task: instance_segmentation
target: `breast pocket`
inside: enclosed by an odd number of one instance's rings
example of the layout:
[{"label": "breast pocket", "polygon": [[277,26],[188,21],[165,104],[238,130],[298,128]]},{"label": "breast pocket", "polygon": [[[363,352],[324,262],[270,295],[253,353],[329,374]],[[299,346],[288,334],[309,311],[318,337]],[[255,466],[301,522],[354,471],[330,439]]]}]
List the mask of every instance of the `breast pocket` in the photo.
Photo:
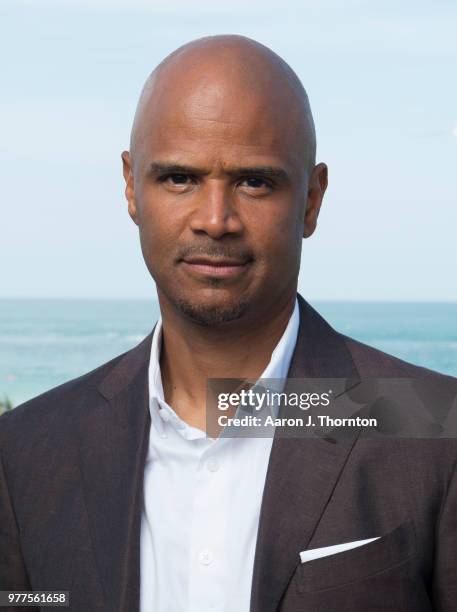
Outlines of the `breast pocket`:
[{"label": "breast pocket", "polygon": [[301,564],[297,571],[296,582],[298,591],[302,593],[309,593],[340,586],[369,577],[404,563],[416,553],[416,541],[413,523],[409,521],[403,523],[393,530],[373,541],[355,548],[328,556],[309,561]]}]

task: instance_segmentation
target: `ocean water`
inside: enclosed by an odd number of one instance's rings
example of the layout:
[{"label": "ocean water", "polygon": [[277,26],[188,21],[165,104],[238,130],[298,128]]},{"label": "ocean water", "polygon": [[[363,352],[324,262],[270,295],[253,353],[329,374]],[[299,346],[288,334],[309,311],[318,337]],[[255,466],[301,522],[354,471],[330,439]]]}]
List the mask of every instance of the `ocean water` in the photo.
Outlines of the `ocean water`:
[{"label": "ocean water", "polygon": [[[6,395],[16,405],[68,380],[85,373],[138,344],[151,330],[158,316],[158,305],[155,301],[131,300],[32,300],[2,299],[0,303],[0,400]],[[336,328],[343,333],[413,363],[457,376],[457,304],[442,303],[310,302]]]}]

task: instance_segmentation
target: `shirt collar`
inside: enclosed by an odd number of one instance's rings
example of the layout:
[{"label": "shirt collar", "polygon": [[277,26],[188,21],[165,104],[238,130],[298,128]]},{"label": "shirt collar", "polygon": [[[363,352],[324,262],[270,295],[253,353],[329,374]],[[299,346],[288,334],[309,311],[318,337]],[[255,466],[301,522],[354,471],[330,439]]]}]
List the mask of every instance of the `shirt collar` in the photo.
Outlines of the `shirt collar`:
[{"label": "shirt collar", "polygon": [[[185,438],[192,439],[206,437],[205,433],[198,429],[190,426],[179,418],[173,409],[165,402],[160,367],[160,353],[162,341],[162,320],[160,316],[153,332],[148,375],[149,385],[149,406],[152,423],[160,435],[164,435],[164,422],[168,421],[177,429],[185,433]],[[259,379],[277,379],[281,380],[286,379],[296,343],[299,325],[299,310],[298,301],[296,298],[294,309],[284,333],[273,351],[269,362]],[[282,390],[279,386],[276,390]]]}]

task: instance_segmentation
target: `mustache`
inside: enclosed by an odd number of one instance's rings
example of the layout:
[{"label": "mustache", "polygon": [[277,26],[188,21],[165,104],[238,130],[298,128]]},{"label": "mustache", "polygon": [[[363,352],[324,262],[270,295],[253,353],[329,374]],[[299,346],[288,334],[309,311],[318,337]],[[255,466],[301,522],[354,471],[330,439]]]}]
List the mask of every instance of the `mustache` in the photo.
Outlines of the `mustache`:
[{"label": "mustache", "polygon": [[249,261],[254,259],[254,254],[250,249],[237,247],[229,245],[188,245],[180,249],[177,259],[178,261],[192,256],[211,257],[215,257]]}]

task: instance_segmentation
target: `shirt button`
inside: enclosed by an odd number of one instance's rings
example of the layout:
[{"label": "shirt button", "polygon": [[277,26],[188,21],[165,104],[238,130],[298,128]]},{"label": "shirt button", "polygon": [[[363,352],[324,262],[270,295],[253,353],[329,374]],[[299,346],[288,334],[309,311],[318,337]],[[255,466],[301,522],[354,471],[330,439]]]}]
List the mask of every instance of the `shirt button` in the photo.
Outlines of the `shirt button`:
[{"label": "shirt button", "polygon": [[198,559],[199,557],[199,562],[204,565],[210,565],[213,559],[213,555],[211,551],[207,549],[203,549],[199,554]]},{"label": "shirt button", "polygon": [[209,458],[206,464],[207,468],[210,472],[216,472],[219,470],[220,466],[219,462],[214,458]]}]

